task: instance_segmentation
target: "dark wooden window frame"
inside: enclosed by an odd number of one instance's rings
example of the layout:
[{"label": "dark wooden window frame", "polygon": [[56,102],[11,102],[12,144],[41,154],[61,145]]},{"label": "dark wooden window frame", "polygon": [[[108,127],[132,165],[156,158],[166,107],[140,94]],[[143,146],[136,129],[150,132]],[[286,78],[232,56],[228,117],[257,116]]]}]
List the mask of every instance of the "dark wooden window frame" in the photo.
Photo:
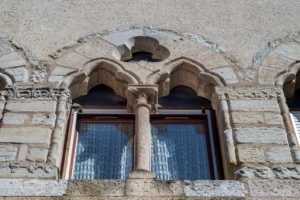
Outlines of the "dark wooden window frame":
[{"label": "dark wooden window frame", "polygon": [[[72,108],[71,115],[69,118],[68,126],[65,141],[63,160],[61,174],[62,178],[71,179],[72,174],[75,160],[77,137],[78,133],[77,128],[78,123],[82,121],[87,122],[103,123],[112,122],[128,122],[135,123],[135,115],[131,114],[117,113],[121,110],[125,111],[127,107],[105,107],[89,106],[85,106],[80,108]],[[209,156],[209,160],[210,166],[213,166],[213,159],[211,146],[211,142],[213,142],[215,158],[215,166],[217,171],[217,175],[211,168],[211,174],[214,179],[216,179],[216,175],[218,176],[217,180],[223,179],[221,155],[220,150],[219,139],[217,135],[217,128],[215,118],[215,114],[212,109],[208,109],[196,107],[183,108],[173,107],[162,107],[158,110],[171,111],[179,111],[175,114],[154,114],[150,116],[150,122],[174,123],[178,122],[191,123],[200,122],[206,124],[206,134],[208,134],[208,122],[210,119],[212,131],[213,141],[211,141],[210,137],[207,137],[208,142]],[[80,111],[90,109],[100,111],[109,111],[109,114],[85,114]],[[134,132],[133,151],[133,171],[135,166],[136,154],[136,136]],[[202,114],[177,114],[181,111],[202,111]],[[72,127],[75,123],[74,137],[72,142]],[[205,113],[205,109],[210,111],[210,118],[207,117],[209,116]],[[75,110],[77,113],[77,117],[75,120]],[[73,146],[70,150],[70,144],[73,143]],[[117,114],[113,114],[115,110]],[[70,159],[71,163],[68,163]],[[71,157],[69,160],[69,155]]]}]

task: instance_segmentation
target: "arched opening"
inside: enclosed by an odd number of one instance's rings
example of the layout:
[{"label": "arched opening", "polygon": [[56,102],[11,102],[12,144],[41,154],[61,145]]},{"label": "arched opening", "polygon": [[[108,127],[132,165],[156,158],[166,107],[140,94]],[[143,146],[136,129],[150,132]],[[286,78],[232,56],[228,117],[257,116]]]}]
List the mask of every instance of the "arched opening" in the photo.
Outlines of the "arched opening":
[{"label": "arched opening", "polygon": [[126,98],[120,96],[115,94],[115,92],[109,87],[105,85],[101,84],[90,89],[88,93],[85,95],[73,99],[73,104],[76,104],[82,106],[126,106],[127,102]]},{"label": "arched opening", "polygon": [[186,86],[180,85],[173,88],[167,96],[159,98],[158,103],[158,113],[151,116],[151,129],[152,143],[151,164],[152,171],[156,172],[157,179],[162,180],[202,180],[221,179],[221,163],[218,137],[214,117],[214,112],[212,111],[210,101],[197,95],[193,89]]},{"label": "arched opening", "polygon": [[195,91],[191,88],[186,86],[179,85],[179,86],[174,87],[170,92],[168,96],[161,97],[158,102],[158,106],[163,107],[182,107],[186,108],[190,107],[205,108],[211,108],[211,104],[209,100],[205,98],[198,96]]}]

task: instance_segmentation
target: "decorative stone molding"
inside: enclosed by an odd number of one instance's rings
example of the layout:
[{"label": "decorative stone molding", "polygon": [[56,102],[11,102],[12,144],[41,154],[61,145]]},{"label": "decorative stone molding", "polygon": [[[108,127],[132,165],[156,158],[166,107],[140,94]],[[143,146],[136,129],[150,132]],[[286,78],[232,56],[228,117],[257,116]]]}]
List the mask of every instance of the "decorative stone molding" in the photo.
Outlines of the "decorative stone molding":
[{"label": "decorative stone molding", "polygon": [[48,87],[44,87],[24,86],[16,86],[14,87],[8,87],[4,90],[0,92],[1,95],[7,97],[9,101],[10,100],[27,99],[32,99],[55,100],[60,96],[70,96],[70,91],[67,89],[60,89]]},{"label": "decorative stone molding", "polygon": [[236,99],[241,99],[245,100],[250,99],[248,100],[259,99],[277,99],[278,97],[283,95],[282,90],[280,87],[274,86],[242,86],[240,87],[215,87],[215,93],[218,97],[218,99],[229,99],[233,100]]},{"label": "decorative stone molding", "polygon": [[0,164],[0,178],[34,178],[53,179],[57,179],[59,175],[58,173],[58,169],[56,166],[52,165],[48,165],[40,163],[2,163],[4,164]]},{"label": "decorative stone molding", "polygon": [[264,179],[291,179],[300,180],[300,166],[296,165],[292,165],[290,166],[276,166],[272,167],[262,166],[251,166],[243,167],[237,171],[236,170],[235,177],[237,179],[253,179],[257,178]]},{"label": "decorative stone molding", "polygon": [[134,112],[135,108],[140,106],[142,105],[148,107],[151,113],[155,113],[157,109],[156,106],[156,105],[158,101],[158,90],[157,85],[128,85],[128,93],[127,108],[130,113]]}]

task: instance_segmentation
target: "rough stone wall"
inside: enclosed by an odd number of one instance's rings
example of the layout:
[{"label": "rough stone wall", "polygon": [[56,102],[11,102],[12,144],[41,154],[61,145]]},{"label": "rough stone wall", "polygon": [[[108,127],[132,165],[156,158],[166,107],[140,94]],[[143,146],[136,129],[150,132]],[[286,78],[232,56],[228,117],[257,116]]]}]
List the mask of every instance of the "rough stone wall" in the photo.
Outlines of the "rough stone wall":
[{"label": "rough stone wall", "polygon": [[[55,199],[215,199],[221,198],[230,199],[289,199],[299,199],[300,160],[299,147],[295,137],[284,95],[288,93],[284,86],[287,82],[296,81],[298,69],[299,36],[278,41],[278,45],[271,48],[259,58],[258,67],[242,68],[237,60],[218,45],[191,34],[184,34],[163,30],[157,30],[151,27],[138,27],[120,31],[107,31],[99,32],[80,38],[77,42],[62,48],[51,54],[48,60],[39,60],[27,49],[7,37],[0,37],[0,81],[3,88],[0,93],[0,112],[2,116],[2,122],[0,130],[0,197],[4,199],[13,199],[17,196],[40,199],[45,196]],[[127,181],[70,181],[61,179],[63,148],[71,99],[86,94],[91,87],[100,84],[106,84],[118,94],[128,99],[128,112],[136,112],[137,107],[144,106],[139,114],[147,117],[156,110],[157,97],[166,96],[172,88],[178,85],[190,86],[198,95],[210,99],[216,112],[225,179],[218,181],[157,181],[154,174],[145,171],[145,162],[140,162],[141,169],[132,173]],[[130,57],[135,49],[145,49],[162,60],[155,63],[142,61],[137,63],[123,62],[124,57]],[[279,52],[278,48],[285,48],[289,58],[294,54],[292,62],[279,62],[273,60],[274,51]],[[259,73],[263,70],[268,71],[268,66],[278,69],[277,73],[270,72],[270,81],[267,73]],[[141,132],[148,130],[148,123],[139,123]],[[142,145],[140,157],[149,150]],[[140,140],[146,145],[149,138],[144,137]],[[283,52],[279,57],[283,60]],[[291,45],[284,45],[292,41]]]}]

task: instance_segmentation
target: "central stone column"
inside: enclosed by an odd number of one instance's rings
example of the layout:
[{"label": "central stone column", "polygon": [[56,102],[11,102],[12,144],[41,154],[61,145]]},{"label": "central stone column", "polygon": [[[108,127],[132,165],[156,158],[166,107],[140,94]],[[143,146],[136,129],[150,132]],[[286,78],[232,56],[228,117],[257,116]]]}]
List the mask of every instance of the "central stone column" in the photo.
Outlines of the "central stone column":
[{"label": "central stone column", "polygon": [[150,120],[150,114],[156,112],[157,95],[158,93],[157,85],[129,85],[128,90],[128,111],[135,113],[135,135],[136,141],[135,146],[136,144],[135,153],[135,170],[140,170],[151,171],[151,143]]}]

